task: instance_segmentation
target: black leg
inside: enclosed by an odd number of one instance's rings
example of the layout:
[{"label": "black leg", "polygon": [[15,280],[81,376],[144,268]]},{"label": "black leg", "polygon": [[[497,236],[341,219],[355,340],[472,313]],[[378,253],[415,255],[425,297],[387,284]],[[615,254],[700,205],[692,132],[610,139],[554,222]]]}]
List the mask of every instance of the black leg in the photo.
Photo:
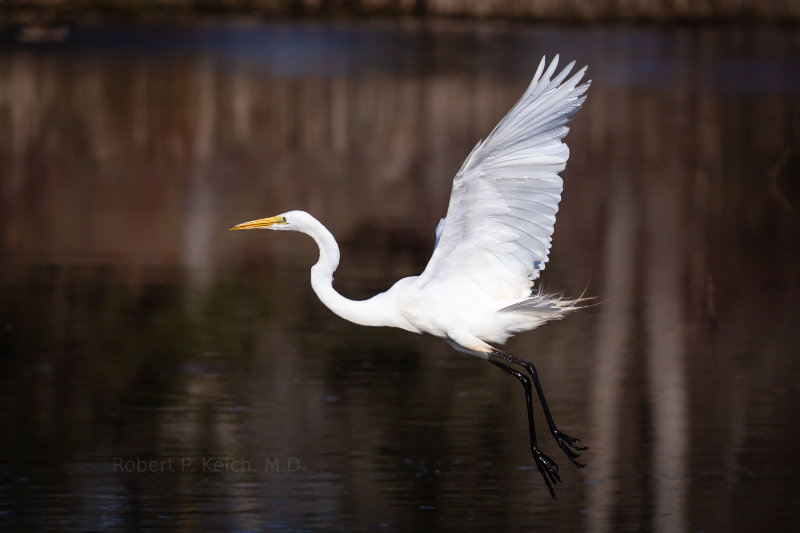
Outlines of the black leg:
[{"label": "black leg", "polygon": [[553,419],[546,400],[538,377],[538,373],[533,363],[519,358],[495,348],[491,354],[506,361],[522,366],[530,375],[533,381],[551,433],[562,450],[566,455],[570,461],[578,467],[583,467],[585,465],[575,460],[581,455],[570,449],[571,446],[574,450],[584,451],[588,448],[581,440],[570,436],[558,430]]},{"label": "black leg", "polygon": [[532,396],[530,380],[529,378],[510,366],[496,359],[488,358],[489,362],[515,376],[523,385],[525,392],[532,453],[534,461],[548,488],[552,498],[556,499],[552,483],[556,483],[561,481],[558,473],[558,467],[556,463],[542,452],[538,449],[535,430],[532,406]]}]

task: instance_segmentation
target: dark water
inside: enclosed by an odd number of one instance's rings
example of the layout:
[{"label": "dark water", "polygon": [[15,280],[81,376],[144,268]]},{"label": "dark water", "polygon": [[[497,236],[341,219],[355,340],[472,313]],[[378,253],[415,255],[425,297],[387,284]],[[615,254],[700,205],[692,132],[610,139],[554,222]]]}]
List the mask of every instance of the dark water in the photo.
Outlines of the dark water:
[{"label": "dark water", "polygon": [[[589,27],[568,29],[469,23],[376,23],[234,25],[190,27],[78,27],[65,45],[3,46],[0,62],[0,528],[11,530],[369,530],[402,531],[534,528],[570,531],[787,531],[799,522],[800,253],[800,34],[790,29]],[[334,316],[316,300],[307,279],[316,251],[309,238],[284,234],[226,231],[232,224],[297,208],[311,211],[333,230],[343,250],[336,286],[349,297],[365,297],[425,267],[438,218],[445,212],[452,176],[475,141],[485,135],[522,92],[541,55],[557,52],[589,66],[594,86],[567,139],[572,150],[546,283],[575,296],[585,288],[600,304],[510,341],[508,350],[536,361],[558,424],[590,445],[583,470],[573,469],[550,439],[543,449],[562,465],[557,503],[551,500],[528,455],[523,396],[516,380],[483,362],[454,352],[441,341],[400,331],[357,327]]]}]

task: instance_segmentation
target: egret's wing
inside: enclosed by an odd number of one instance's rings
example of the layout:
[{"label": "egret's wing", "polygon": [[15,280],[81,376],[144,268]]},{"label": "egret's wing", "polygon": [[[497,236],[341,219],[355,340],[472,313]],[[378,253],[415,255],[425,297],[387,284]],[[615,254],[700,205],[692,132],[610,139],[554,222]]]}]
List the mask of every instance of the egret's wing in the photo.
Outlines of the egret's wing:
[{"label": "egret's wing", "polygon": [[446,218],[441,233],[437,230],[437,245],[427,267],[417,280],[423,285],[445,280],[475,285],[499,301],[511,301],[526,297],[548,258],[555,218],[562,189],[562,181],[558,174],[565,166],[570,152],[561,139],[568,133],[567,122],[583,103],[589,82],[578,85],[586,71],[585,67],[567,79],[574,61],[552,79],[558,62],[557,55],[547,68],[543,58],[530,85],[522,97],[485,140],[474,148],[455,177]]},{"label": "egret's wing", "polygon": [[437,247],[440,239],[445,222],[446,218],[442,218],[437,225],[437,226],[435,230],[435,240],[434,249]]}]

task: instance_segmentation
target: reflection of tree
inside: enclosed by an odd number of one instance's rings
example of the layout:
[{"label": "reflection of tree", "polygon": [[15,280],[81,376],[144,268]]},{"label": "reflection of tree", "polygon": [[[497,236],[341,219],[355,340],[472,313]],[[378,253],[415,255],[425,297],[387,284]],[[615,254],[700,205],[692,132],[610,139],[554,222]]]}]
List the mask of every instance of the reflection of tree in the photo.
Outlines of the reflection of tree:
[{"label": "reflection of tree", "polygon": [[[602,292],[614,297],[603,303],[602,320],[597,322],[599,327],[590,400],[590,418],[594,426],[586,442],[591,442],[591,477],[601,490],[591,491],[589,499],[590,514],[587,519],[592,531],[614,531],[612,513],[616,494],[620,491],[619,472],[625,453],[621,443],[623,420],[620,413],[625,411],[625,368],[629,364],[627,347],[634,341],[633,325],[630,319],[634,304],[635,285],[631,281],[634,277],[636,263],[637,213],[631,183],[633,177],[628,161],[628,148],[619,135],[609,135],[609,143],[603,145],[608,162],[613,201],[608,204],[609,211],[605,229],[604,257]],[[603,124],[610,120],[605,107],[610,102],[599,99],[598,105],[592,108],[592,116]],[[626,101],[615,102],[615,114],[623,125],[630,120],[630,107]]]},{"label": "reflection of tree", "polygon": [[689,432],[688,417],[688,376],[686,372],[683,298],[678,290],[687,282],[685,273],[688,266],[687,247],[683,236],[692,232],[685,222],[685,206],[687,170],[681,163],[687,148],[682,141],[663,147],[663,138],[680,138],[680,125],[673,120],[659,124],[659,108],[684,109],[688,107],[687,88],[682,84],[675,87],[681,89],[663,98],[654,98],[642,105],[642,170],[651,173],[643,197],[644,202],[643,231],[647,243],[644,252],[644,285],[648,299],[643,304],[647,346],[646,375],[650,399],[653,438],[652,469],[654,500],[653,527],[660,531],[685,531],[686,519]]},{"label": "reflection of tree", "polygon": [[215,202],[213,197],[212,178],[208,173],[215,145],[213,144],[217,107],[215,101],[215,77],[212,62],[207,58],[198,61],[193,101],[195,100],[193,131],[191,168],[184,184],[183,199],[184,218],[182,222],[182,261],[198,293],[211,281],[215,257],[213,244],[216,234]]}]

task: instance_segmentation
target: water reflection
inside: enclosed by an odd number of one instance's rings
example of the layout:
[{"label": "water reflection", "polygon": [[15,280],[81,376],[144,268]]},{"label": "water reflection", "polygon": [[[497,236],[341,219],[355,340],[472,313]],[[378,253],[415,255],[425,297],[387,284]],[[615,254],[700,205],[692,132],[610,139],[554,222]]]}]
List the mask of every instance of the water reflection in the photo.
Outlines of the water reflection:
[{"label": "water reflection", "polygon": [[[796,436],[798,285],[799,58],[797,34],[774,29],[552,29],[463,24],[383,25],[264,26],[121,30],[101,53],[95,46],[107,29],[77,29],[74,43],[59,49],[12,49],[0,56],[0,316],[3,377],[0,452],[0,520],[17,529],[156,528],[215,529],[457,529],[547,527],[569,530],[751,530],[759,524],[778,529],[796,521],[798,462],[783,449]],[[547,281],[573,295],[588,287],[602,304],[512,341],[510,351],[535,357],[559,424],[591,445],[583,471],[570,470],[563,459],[558,505],[549,500],[525,450],[526,424],[517,385],[479,361],[459,356],[439,341],[395,331],[360,328],[331,317],[308,287],[308,267],[316,258],[312,242],[297,236],[227,233],[230,224],[295,208],[311,210],[335,232],[343,249],[337,287],[351,297],[364,297],[422,269],[433,245],[433,229],[446,208],[451,176],[475,141],[486,134],[523,90],[539,54],[552,49],[590,65],[594,85],[568,139],[572,152]],[[115,472],[114,459],[175,460],[173,471]],[[228,458],[221,470],[202,466],[207,458]],[[241,458],[255,470],[236,471]]]}]

